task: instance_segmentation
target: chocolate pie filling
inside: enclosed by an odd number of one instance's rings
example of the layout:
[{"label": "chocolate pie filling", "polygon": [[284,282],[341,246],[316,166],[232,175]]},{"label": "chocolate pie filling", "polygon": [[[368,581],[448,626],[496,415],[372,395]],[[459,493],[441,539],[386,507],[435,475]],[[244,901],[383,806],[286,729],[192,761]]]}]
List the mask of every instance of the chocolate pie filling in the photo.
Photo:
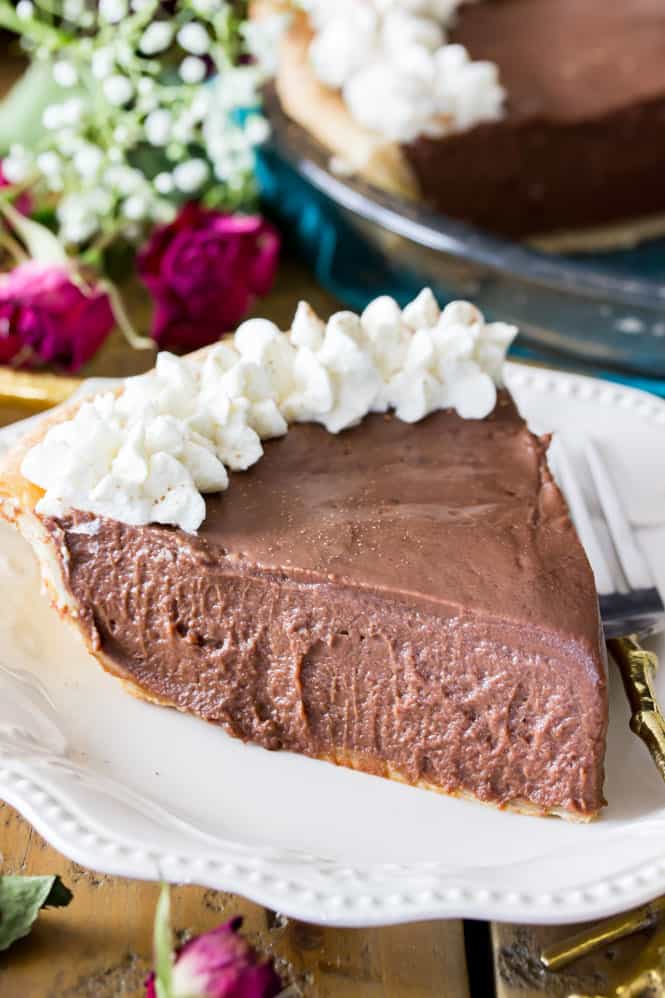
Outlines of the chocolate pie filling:
[{"label": "chocolate pie filling", "polygon": [[508,235],[519,236],[612,222],[665,212],[665,4],[660,0],[489,0],[464,6],[450,40],[466,45],[473,59],[494,61],[507,94],[506,117],[442,139],[422,138],[404,148],[425,196],[441,211]]},{"label": "chocolate pie filling", "polygon": [[315,425],[293,425],[286,437],[266,443],[264,457],[249,471],[233,475],[228,492],[207,498],[207,518],[198,536],[160,526],[136,527],[79,513],[44,521],[58,545],[68,586],[81,607],[82,621],[96,648],[148,693],[223,726],[234,735],[272,749],[283,748],[503,805],[515,801],[589,816],[601,807],[607,706],[597,602],[591,570],[545,460],[546,442],[530,434],[505,391],[492,415],[483,421],[465,420],[446,410],[412,426],[377,414],[336,437]]}]

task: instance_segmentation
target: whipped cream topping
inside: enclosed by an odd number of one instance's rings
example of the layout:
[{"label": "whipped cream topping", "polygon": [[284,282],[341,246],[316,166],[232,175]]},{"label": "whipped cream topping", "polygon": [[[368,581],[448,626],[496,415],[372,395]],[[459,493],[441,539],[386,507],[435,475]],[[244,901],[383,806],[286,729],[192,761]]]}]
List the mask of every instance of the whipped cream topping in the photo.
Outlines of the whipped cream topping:
[{"label": "whipped cream topping", "polygon": [[409,142],[421,135],[436,137],[468,129],[479,123],[501,117],[505,96],[496,65],[486,61],[473,61],[464,46],[447,43],[446,30],[451,24],[459,7],[470,0],[311,0],[306,4],[314,34],[309,50],[310,62],[318,79],[327,86],[340,92],[352,116],[358,123],[391,141]]},{"label": "whipped cream topping", "polygon": [[244,471],[262,457],[262,440],[284,435],[293,422],[318,422],[333,434],[358,424],[368,413],[394,410],[397,419],[415,423],[436,409],[453,408],[464,418],[483,419],[493,410],[507,350],[517,331],[505,323],[486,323],[480,311],[468,302],[453,302],[441,311],[429,288],[403,309],[387,295],[373,300],[360,316],[346,311],[334,314],[326,324],[304,301],[299,304],[290,330],[285,333],[267,319],[250,319],[239,327],[233,338],[219,342],[200,360],[160,352],[153,372],[126,380],[120,393],[107,392],[82,403],[73,418],[53,426],[23,460],[22,475],[45,491],[36,508],[41,515],[57,517],[72,508],[136,525],[152,523],[170,524],[194,533],[206,517],[204,494],[224,491],[229,485],[228,471]]}]

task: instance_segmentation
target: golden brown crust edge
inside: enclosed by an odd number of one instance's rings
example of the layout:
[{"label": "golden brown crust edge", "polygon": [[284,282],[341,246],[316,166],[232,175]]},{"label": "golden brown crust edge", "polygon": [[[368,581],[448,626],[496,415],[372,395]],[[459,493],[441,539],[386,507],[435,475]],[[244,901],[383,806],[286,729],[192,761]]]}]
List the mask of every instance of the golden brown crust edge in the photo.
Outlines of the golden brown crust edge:
[{"label": "golden brown crust edge", "polygon": [[[45,415],[34,429],[27,433],[0,463],[0,516],[15,526],[31,546],[38,560],[43,586],[52,605],[63,619],[73,625],[90,653],[108,673],[119,679],[128,693],[147,702],[179,709],[172,701],[157,696],[137,683],[134,678],[123,670],[96,645],[81,622],[79,606],[67,586],[63,570],[66,560],[58,557],[55,539],[45,528],[35,509],[43,491],[23,478],[20,470],[23,458],[27,451],[41,441],[50,428],[72,417],[85,399],[83,398]],[[424,780],[413,782],[381,760],[341,751],[332,755],[320,754],[318,759],[449,796],[470,800],[501,809],[532,816],[557,816],[573,822],[587,823],[597,817],[597,813],[583,814],[558,808],[540,808],[525,800],[515,800],[499,805],[484,801],[465,791],[449,792]],[[191,356],[196,362],[205,354],[205,350]]]},{"label": "golden brown crust edge", "polygon": [[[0,514],[12,522],[12,516],[7,514],[6,507],[18,502],[23,512],[34,512],[37,503],[43,494],[42,490],[25,479],[21,473],[21,466],[26,453],[33,447],[41,442],[51,428],[72,418],[83,404],[96,395],[111,391],[120,394],[124,389],[120,386],[114,389],[106,388],[99,392],[84,395],[61,405],[40,417],[36,425],[21,438],[0,460]],[[207,355],[217,344],[213,344],[187,355],[186,359],[195,366],[200,366]]]},{"label": "golden brown crust edge", "polygon": [[84,400],[80,399],[63,405],[42,417],[34,428],[25,434],[19,441],[0,461],[0,515],[14,523],[13,507],[23,515],[33,513],[43,491],[22,476],[21,467],[25,454],[42,440],[50,428],[73,417]]},{"label": "golden brown crust edge", "polygon": [[[316,78],[309,64],[306,51],[313,36],[304,12],[290,11],[290,22],[282,37],[279,62],[275,80],[275,90],[286,115],[302,127],[356,175],[384,190],[411,199],[419,197],[419,187],[416,177],[399,144],[392,142],[358,124],[351,116],[340,95],[321,84]],[[252,16],[258,18],[284,9],[285,5],[273,0],[262,0],[252,5]]]}]

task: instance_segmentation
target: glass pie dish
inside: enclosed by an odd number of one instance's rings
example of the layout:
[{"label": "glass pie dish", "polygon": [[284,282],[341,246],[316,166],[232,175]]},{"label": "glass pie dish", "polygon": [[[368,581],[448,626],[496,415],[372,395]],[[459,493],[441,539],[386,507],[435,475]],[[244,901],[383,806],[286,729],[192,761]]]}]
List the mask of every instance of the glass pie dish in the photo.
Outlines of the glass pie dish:
[{"label": "glass pie dish", "polygon": [[288,119],[273,96],[267,100],[272,136],[262,155],[259,174],[264,196],[315,268],[320,281],[350,307],[361,308],[375,295],[387,292],[404,301],[426,283],[430,285],[440,299],[470,298],[492,318],[516,323],[522,331],[518,349],[582,366],[627,372],[638,380],[665,377],[665,238],[652,239],[631,248],[585,254],[559,255],[501,238],[436,213],[422,202],[410,201],[378,189],[332,166],[329,153],[298,125]]}]

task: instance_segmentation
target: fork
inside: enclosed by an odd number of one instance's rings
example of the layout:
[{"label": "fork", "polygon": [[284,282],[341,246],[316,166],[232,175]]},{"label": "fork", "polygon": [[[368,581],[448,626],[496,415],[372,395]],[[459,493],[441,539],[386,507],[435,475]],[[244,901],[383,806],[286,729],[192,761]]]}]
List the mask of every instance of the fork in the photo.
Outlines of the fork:
[{"label": "fork", "polygon": [[665,722],[654,692],[653,677],[658,664],[656,654],[641,647],[641,639],[665,629],[665,607],[599,447],[590,438],[584,442],[584,456],[589,473],[588,480],[594,491],[611,546],[609,557],[601,541],[577,474],[561,439],[557,437],[550,450],[550,463],[568,502],[572,518],[593,569],[597,588],[604,631],[609,651],[619,668],[632,713],[630,723],[631,730],[644,741],[661,775],[665,781]]}]

